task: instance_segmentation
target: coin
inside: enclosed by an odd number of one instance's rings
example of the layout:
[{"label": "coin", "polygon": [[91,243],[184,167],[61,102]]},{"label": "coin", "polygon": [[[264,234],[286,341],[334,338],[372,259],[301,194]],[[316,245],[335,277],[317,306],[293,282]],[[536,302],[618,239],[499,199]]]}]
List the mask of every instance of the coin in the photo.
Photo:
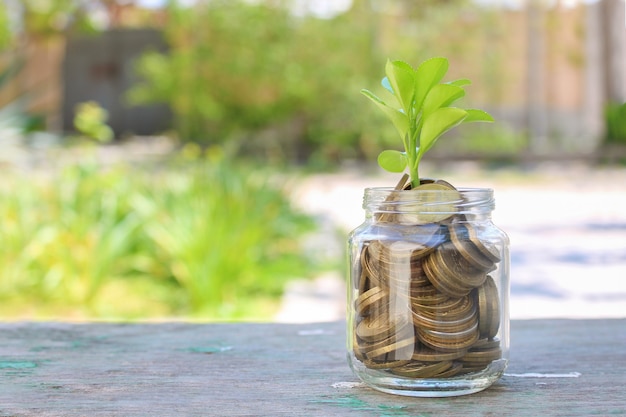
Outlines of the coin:
[{"label": "coin", "polygon": [[353,333],[352,338],[352,349],[356,358],[360,361],[363,362],[366,358],[364,354],[359,341],[356,335],[356,333]]},{"label": "coin", "polygon": [[496,245],[485,240],[480,239],[474,227],[467,223],[466,227],[468,232],[468,236],[471,241],[477,248],[480,252],[490,260],[495,263],[500,262],[501,258],[499,251]]},{"label": "coin", "polygon": [[472,289],[456,285],[450,281],[450,279],[444,276],[443,273],[439,272],[436,259],[431,254],[423,263],[423,269],[430,283],[439,291],[447,297],[460,298],[468,294]]},{"label": "coin", "polygon": [[397,193],[395,197],[394,204],[401,207],[401,211],[395,214],[395,219],[397,223],[410,225],[436,223],[447,219],[458,212],[456,206],[461,199],[460,194],[457,190],[443,184],[427,183],[416,187],[412,189]]},{"label": "coin", "polygon": [[465,260],[458,250],[455,249],[453,244],[449,243],[441,244],[437,249],[436,258],[438,258],[440,270],[444,271],[449,276],[460,285],[466,286],[472,288],[480,286],[484,282],[486,275],[484,272],[473,267]]},{"label": "coin", "polygon": [[400,241],[381,243],[382,247],[378,254],[378,273],[381,278],[381,281],[386,282],[391,286],[396,286],[402,288],[409,288],[414,277],[419,279],[423,274],[422,263],[421,261],[422,253],[430,252],[432,248],[425,248],[421,245],[410,242]]},{"label": "coin", "polygon": [[482,284],[486,278],[486,274],[482,271],[475,269],[464,259],[461,256],[451,243],[447,242],[439,246],[423,263],[423,268],[428,278],[435,287],[440,291],[452,297],[461,297],[469,294],[472,289]]},{"label": "coin", "polygon": [[355,302],[355,309],[359,315],[366,315],[372,307],[383,300],[388,296],[388,292],[380,287],[376,286],[371,288],[363,293],[359,295]]},{"label": "coin", "polygon": [[491,276],[487,276],[484,284],[476,290],[476,298],[478,306],[479,328],[481,336],[490,339],[494,338],[498,332],[500,324],[500,315],[499,294],[495,282]]},{"label": "coin", "polygon": [[458,252],[473,268],[487,272],[495,269],[494,262],[480,251],[469,238],[467,227],[465,224],[458,223],[449,226],[449,230],[451,241]]},{"label": "coin", "polygon": [[362,253],[361,265],[363,273],[369,278],[373,286],[384,286],[385,284],[380,273],[380,261],[382,246],[381,241],[371,241],[364,249]]},{"label": "coin", "polygon": [[398,329],[401,329],[410,323],[407,317],[399,315],[391,318],[387,315],[379,314],[372,316],[368,316],[359,322],[355,330],[358,337],[364,341],[371,342],[381,340],[388,337]]},{"label": "coin", "polygon": [[493,361],[501,358],[502,352],[500,348],[495,348],[495,349],[476,351],[470,351],[465,354],[461,359],[463,363],[474,364],[480,365],[481,364],[487,365]]},{"label": "coin", "polygon": [[447,370],[452,367],[452,361],[440,361],[442,362],[430,363],[411,362],[405,365],[392,369],[391,372],[397,375],[414,378],[426,378],[433,377]]},{"label": "coin", "polygon": [[390,262],[399,261],[397,260],[404,261],[408,259],[411,262],[418,260],[423,257],[432,252],[435,248],[425,244],[409,241],[394,241],[387,245],[386,246],[388,258]]},{"label": "coin", "polygon": [[470,365],[464,364],[461,370],[459,371],[457,375],[465,375],[470,373],[474,373],[484,371],[487,367],[489,365],[468,366]]},{"label": "coin", "polygon": [[423,346],[419,345],[415,350],[412,355],[411,359],[418,361],[425,362],[431,362],[448,361],[458,359],[465,355],[466,351],[462,350],[451,352],[443,352],[439,351]]},{"label": "coin", "polygon": [[410,290],[409,298],[412,305],[416,308],[425,308],[428,306],[439,306],[451,300],[449,296],[438,291],[430,282],[426,276],[426,283],[423,283],[424,278],[422,278],[416,283],[412,283]]},{"label": "coin", "polygon": [[414,309],[412,313],[414,325],[422,328],[443,332],[456,333],[461,332],[476,326],[478,321],[477,314],[473,299],[469,297],[464,297],[458,305],[447,311],[433,311]]},{"label": "coin", "polygon": [[402,236],[404,240],[410,241],[424,246],[430,248],[434,248],[448,239],[448,231],[446,226],[438,223],[425,223],[427,224],[403,225],[401,230],[397,232]]},{"label": "coin", "polygon": [[471,350],[487,350],[497,348],[500,346],[500,340],[497,338],[492,339],[484,338],[480,338],[471,348]]},{"label": "coin", "polygon": [[370,359],[365,359],[361,361],[367,368],[372,369],[389,369],[398,367],[404,365],[411,362],[411,359],[402,360],[382,361],[378,362]]},{"label": "coin", "polygon": [[434,376],[437,378],[449,378],[454,376],[458,374],[462,371],[463,367],[463,363],[455,361],[454,360],[451,367],[445,371],[441,372]]},{"label": "coin", "polygon": [[[397,360],[408,359],[411,357],[415,341],[415,337],[411,336],[404,339],[385,344],[382,346],[367,351],[366,356],[371,359],[383,357],[386,359]],[[389,339],[396,339],[393,337]]]},{"label": "coin", "polygon": [[477,322],[476,325],[469,329],[455,333],[449,333],[430,330],[423,328],[416,328],[419,339],[423,344],[435,350],[450,351],[455,351],[466,350],[476,342],[479,337]]}]

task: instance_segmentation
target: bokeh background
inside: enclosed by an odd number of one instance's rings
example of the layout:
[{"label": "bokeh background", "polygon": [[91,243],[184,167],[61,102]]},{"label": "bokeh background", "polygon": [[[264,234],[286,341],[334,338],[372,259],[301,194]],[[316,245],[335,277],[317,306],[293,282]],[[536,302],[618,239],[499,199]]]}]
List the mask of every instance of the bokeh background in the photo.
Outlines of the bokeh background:
[{"label": "bokeh background", "polygon": [[0,7],[0,316],[4,320],[42,319],[79,320],[243,320],[315,321],[342,318],[346,233],[361,222],[360,204],[364,186],[393,185],[398,179],[376,168],[375,158],[382,149],[401,146],[391,126],[358,91],[363,87],[379,92],[386,59],[402,59],[413,65],[435,55],[450,59],[449,79],[471,78],[464,106],[489,110],[497,124],[470,126],[449,132],[425,158],[423,173],[463,186],[495,187],[498,205],[494,219],[512,238],[512,317],[610,317],[626,315],[626,49],[626,16],[624,0],[424,0],[417,2],[393,0],[3,0]]}]

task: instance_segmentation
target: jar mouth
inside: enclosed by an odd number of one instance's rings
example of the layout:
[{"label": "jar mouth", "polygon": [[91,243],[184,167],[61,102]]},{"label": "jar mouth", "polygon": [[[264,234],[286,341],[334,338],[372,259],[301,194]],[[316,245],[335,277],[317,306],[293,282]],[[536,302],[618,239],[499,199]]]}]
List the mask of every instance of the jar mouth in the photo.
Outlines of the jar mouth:
[{"label": "jar mouth", "polygon": [[[368,191],[375,192],[381,192],[412,193],[418,192],[425,193],[429,193],[438,192],[438,190],[415,190],[411,189],[407,190],[398,190],[392,187],[369,187],[365,188],[366,194]],[[492,193],[495,191],[491,188],[485,187],[461,187],[455,189],[462,193],[476,193],[480,192],[487,193]]]},{"label": "jar mouth", "polygon": [[367,211],[373,213],[393,213],[404,214],[421,213],[460,214],[489,214],[495,207],[494,191],[490,188],[471,188],[467,187],[447,190],[398,190],[391,187],[372,187],[364,189],[363,208]]}]

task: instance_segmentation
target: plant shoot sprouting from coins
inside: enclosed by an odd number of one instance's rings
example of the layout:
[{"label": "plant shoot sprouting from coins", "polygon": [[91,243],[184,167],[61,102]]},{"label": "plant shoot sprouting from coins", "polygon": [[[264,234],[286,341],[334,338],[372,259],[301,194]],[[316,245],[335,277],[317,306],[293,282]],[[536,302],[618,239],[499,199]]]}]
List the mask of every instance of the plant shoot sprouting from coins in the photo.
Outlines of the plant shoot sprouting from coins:
[{"label": "plant shoot sprouting from coins", "polygon": [[382,85],[395,98],[395,104],[389,104],[367,89],[360,90],[363,94],[372,100],[385,114],[391,121],[401,137],[404,147],[404,152],[393,150],[384,150],[378,157],[378,163],[384,169],[391,172],[402,172],[408,169],[412,189],[420,185],[419,164],[424,155],[442,134],[462,123],[473,122],[493,122],[493,118],[487,112],[476,109],[464,109],[451,106],[458,100],[465,96],[464,86],[469,85],[470,81],[465,78],[449,82],[440,82],[447,72],[449,64],[447,58],[437,57],[424,61],[415,69],[403,61],[387,61]]}]

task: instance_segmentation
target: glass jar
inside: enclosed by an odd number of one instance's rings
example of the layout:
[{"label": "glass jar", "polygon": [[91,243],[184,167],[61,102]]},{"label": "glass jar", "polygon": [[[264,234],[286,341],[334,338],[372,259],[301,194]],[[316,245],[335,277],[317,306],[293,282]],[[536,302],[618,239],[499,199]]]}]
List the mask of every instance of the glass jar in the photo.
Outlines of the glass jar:
[{"label": "glass jar", "polygon": [[491,213],[494,208],[493,189],[455,189],[451,186],[434,186],[405,190],[386,188],[367,188],[364,197],[365,221],[349,235],[350,272],[349,276],[347,333],[348,359],[353,372],[367,385],[380,391],[408,396],[441,397],[475,393],[489,387],[502,375],[508,362],[509,342],[509,269],[508,236],[491,222]]}]

